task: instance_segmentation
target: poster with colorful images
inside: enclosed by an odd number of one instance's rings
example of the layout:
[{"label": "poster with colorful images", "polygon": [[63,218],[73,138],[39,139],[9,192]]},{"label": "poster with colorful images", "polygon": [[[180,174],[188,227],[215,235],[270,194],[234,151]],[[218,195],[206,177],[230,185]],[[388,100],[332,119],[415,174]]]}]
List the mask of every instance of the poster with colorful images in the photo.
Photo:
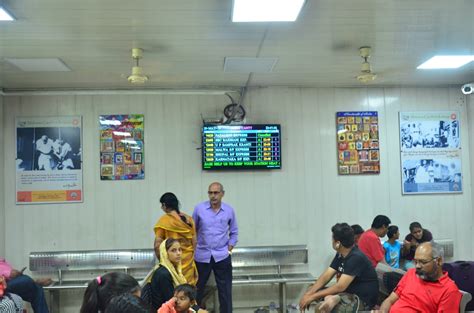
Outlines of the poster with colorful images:
[{"label": "poster with colorful images", "polygon": [[144,179],[144,114],[131,114],[129,115],[102,115],[99,117],[100,131],[100,174],[101,180],[125,180]]},{"label": "poster with colorful images", "polygon": [[459,111],[434,111],[432,112],[400,112],[399,120],[400,128],[400,139],[402,182],[402,194],[462,193],[461,151]]},{"label": "poster with colorful images", "polygon": [[380,170],[379,135],[378,112],[374,111],[364,111],[360,112],[336,112],[337,137],[338,157],[338,171],[339,175],[379,174]]},{"label": "poster with colorful images", "polygon": [[60,117],[19,117],[15,119],[16,131],[16,204],[61,203],[83,202],[82,142],[82,116],[62,116]]}]

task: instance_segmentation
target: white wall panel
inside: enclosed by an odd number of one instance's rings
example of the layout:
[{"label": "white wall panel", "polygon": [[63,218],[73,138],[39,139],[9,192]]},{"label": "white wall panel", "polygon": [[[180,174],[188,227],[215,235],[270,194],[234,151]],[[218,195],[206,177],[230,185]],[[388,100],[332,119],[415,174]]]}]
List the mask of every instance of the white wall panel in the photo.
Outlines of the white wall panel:
[{"label": "white wall panel", "polygon": [[[160,214],[158,196],[167,191],[175,192],[181,201],[183,211],[191,215],[193,205],[206,198],[206,186],[213,181],[222,181],[226,190],[225,200],[235,207],[240,228],[240,245],[308,244],[310,251],[310,269],[316,275],[327,265],[332,256],[330,227],[337,222],[358,223],[368,229],[375,214],[387,214],[405,235],[408,231],[408,224],[416,220],[433,232],[435,238],[451,238],[455,240],[455,255],[457,259],[473,259],[473,245],[470,240],[473,225],[470,159],[474,154],[468,123],[474,119],[474,110],[466,110],[466,101],[457,88],[320,88],[273,88],[251,89],[245,99],[248,123],[279,123],[282,127],[282,169],[270,171],[220,172],[202,172],[200,160],[200,139],[201,117],[218,117],[228,100],[224,96],[158,95],[41,96],[4,97],[4,147],[15,147],[14,118],[18,116],[63,115],[83,115],[84,204],[14,205],[14,183],[3,181],[6,228],[6,257],[19,267],[26,263],[29,251],[89,249],[132,248],[152,247],[153,237],[152,228]],[[461,112],[461,125],[464,193],[456,195],[430,195],[402,196],[398,123],[398,111],[457,110]],[[100,181],[99,170],[98,114],[145,113],[145,181]],[[335,119],[336,111],[375,110],[379,112],[381,175],[346,177],[338,176]],[[14,149],[6,149],[0,156],[5,158],[5,177],[14,177]]]},{"label": "white wall panel", "polygon": [[[0,97],[0,121],[2,126],[0,126],[0,185],[0,199],[5,199],[4,198],[4,185],[5,181],[4,177],[4,135],[3,137],[4,132],[3,128],[4,122],[3,115],[4,117],[3,104],[3,97]],[[0,256],[5,256],[5,201],[1,200],[0,203]]]}]

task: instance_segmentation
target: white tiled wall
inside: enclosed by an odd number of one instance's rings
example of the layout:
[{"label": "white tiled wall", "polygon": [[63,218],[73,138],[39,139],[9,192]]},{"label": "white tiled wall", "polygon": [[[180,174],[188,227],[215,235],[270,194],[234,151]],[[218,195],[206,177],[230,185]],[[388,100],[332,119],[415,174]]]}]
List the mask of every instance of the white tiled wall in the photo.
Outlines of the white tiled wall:
[{"label": "white tiled wall", "polygon": [[[416,219],[433,232],[435,238],[452,238],[455,242],[455,259],[473,259],[472,229],[473,224],[470,157],[474,154],[470,126],[474,113],[467,109],[466,99],[457,88],[314,88],[274,88],[251,89],[246,100],[248,123],[281,123],[283,169],[270,171],[220,172],[202,172],[200,161],[200,140],[201,117],[219,117],[228,100],[225,96],[205,95],[165,95],[13,96],[4,97],[3,139],[5,170],[0,186],[5,193],[1,205],[5,206],[6,232],[6,257],[19,267],[27,265],[29,251],[130,248],[152,247],[153,238],[152,226],[161,214],[158,202],[159,196],[166,191],[175,192],[181,201],[183,211],[190,214],[194,204],[206,198],[206,185],[215,180],[222,181],[226,190],[225,200],[235,207],[240,229],[240,245],[264,245],[307,244],[310,251],[310,270],[316,275],[327,266],[332,256],[330,227],[337,222],[358,223],[367,228],[376,214],[387,214],[403,233],[408,232],[408,224]],[[14,164],[14,116],[35,116],[40,115],[83,115],[84,175],[84,204],[15,205]],[[456,195],[430,195],[402,196],[399,149],[398,111],[457,110],[461,112],[462,158],[464,193]],[[141,181],[99,181],[98,114],[145,113],[146,179]],[[335,126],[335,111],[374,110],[379,111],[380,127],[381,175],[350,177],[338,177]],[[65,293],[62,301],[64,312],[76,312],[81,295]],[[267,302],[275,299],[251,299],[259,292],[248,294],[245,303]],[[296,299],[301,288],[295,287],[289,295],[289,304]],[[236,288],[236,303],[239,304],[238,295],[247,293]]]}]

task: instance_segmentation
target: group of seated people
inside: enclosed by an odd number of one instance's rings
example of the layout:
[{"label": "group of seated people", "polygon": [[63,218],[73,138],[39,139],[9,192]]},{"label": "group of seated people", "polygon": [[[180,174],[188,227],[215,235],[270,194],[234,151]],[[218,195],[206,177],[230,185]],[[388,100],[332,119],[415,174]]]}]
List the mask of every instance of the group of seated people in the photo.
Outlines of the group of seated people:
[{"label": "group of seated people", "polygon": [[[384,312],[458,312],[461,299],[461,294],[455,283],[442,271],[443,253],[441,246],[433,241],[431,233],[415,222],[410,225],[410,233],[405,239],[403,244],[398,243],[399,231],[390,225],[390,219],[382,214],[374,218],[371,228],[359,234],[357,227],[352,227],[346,223],[337,223],[331,228],[332,236],[332,248],[337,252],[330,265],[300,299],[299,305],[301,312],[306,310],[315,302],[317,312],[352,312],[361,311]],[[109,273],[98,277],[90,282],[85,292],[80,313],[139,313],[152,312],[165,313],[206,312],[197,306],[195,287],[187,283],[182,270],[182,250],[179,239],[168,238],[159,243],[159,264],[147,279],[143,290],[132,276],[119,272]],[[35,312],[44,313],[47,309],[40,284],[20,272],[10,268],[10,273],[3,272],[0,265],[0,300],[0,312],[22,312],[22,299],[16,296],[16,291],[23,298],[31,302]],[[388,297],[381,304],[379,300],[379,282],[375,269],[378,263],[384,263],[398,268],[401,254],[405,257],[405,266],[408,270]],[[28,293],[11,287],[18,278],[27,281],[30,287]],[[380,239],[388,234],[389,240],[382,245]],[[330,283],[335,276],[336,282]]]},{"label": "group of seated people", "polygon": [[[433,240],[432,234],[428,229],[424,229],[419,222],[412,222],[409,227],[410,233],[406,235],[404,241],[400,242],[400,234],[398,226],[393,225],[388,226],[387,230],[376,235],[382,238],[386,235],[388,239],[383,244],[383,249],[384,257],[380,254],[374,254],[381,250],[379,249],[371,249],[371,247],[364,247],[362,248],[368,251],[375,251],[372,253],[368,252],[373,263],[384,262],[393,268],[399,268],[405,270],[407,270],[414,267],[413,258],[414,260],[415,251],[419,244]],[[357,224],[355,224],[350,227],[353,229],[355,238],[355,244],[357,245],[361,236],[364,232],[363,228]],[[363,241],[370,244],[376,241],[370,240]],[[372,238],[374,238],[372,233]]]},{"label": "group of seated people", "polygon": [[[231,258],[232,250],[237,241],[238,230],[233,208],[221,201],[225,191],[219,182],[210,183],[208,192],[209,200],[201,203],[196,206],[192,217],[180,212],[178,199],[173,193],[167,192],[160,197],[161,208],[165,214],[161,216],[154,228],[155,237],[154,248],[158,263],[146,279],[146,284],[143,290],[142,302],[149,308],[150,312],[206,312],[197,305],[197,301],[203,307],[205,284],[213,270],[219,295],[220,311],[226,313],[232,313],[232,273]],[[15,270],[4,260],[5,270],[2,277],[2,264],[0,259],[0,285],[7,296],[0,295],[0,304],[9,305],[16,309],[22,310],[22,299],[31,303],[34,313],[49,313],[41,285],[47,285],[48,282],[39,283]],[[99,277],[90,283],[85,293],[81,313],[105,312],[106,306],[114,296],[128,288],[131,294],[139,295],[138,291],[131,287],[139,286],[130,275],[127,279],[115,272],[110,284],[107,275]],[[123,304],[123,300],[117,300],[117,305]],[[217,217],[220,223],[214,223]],[[17,287],[21,279],[21,288]],[[183,297],[190,301],[183,302]],[[195,256],[195,250],[200,251]],[[138,300],[133,302],[139,304]]]},{"label": "group of seated people", "polygon": [[[80,313],[166,313],[207,312],[198,308],[196,301],[196,290],[194,286],[187,284],[182,272],[181,257],[182,253],[179,240],[175,239],[165,239],[160,246],[160,260],[159,264],[145,287],[147,291],[142,294],[142,290],[136,279],[126,273],[118,272],[111,272],[93,279],[88,285],[84,294]],[[23,299],[30,302],[35,313],[49,313],[41,285],[48,285],[51,281],[41,280],[35,281],[20,271],[15,270],[4,260],[0,260],[0,313],[24,312]]]},{"label": "group of seated people", "polygon": [[[337,252],[330,265],[300,299],[300,311],[306,311],[312,303],[316,301],[316,312],[354,312],[361,311],[384,312],[459,312],[459,307],[462,295],[454,282],[442,271],[443,255],[443,250],[441,246],[433,241],[431,235],[427,230],[423,230],[419,223],[412,223],[410,227],[411,234],[406,237],[403,246],[394,244],[399,232],[390,226],[391,220],[383,215],[379,215],[374,218],[371,228],[358,234],[357,239],[353,228],[346,223],[335,224],[332,228],[332,247]],[[409,260],[408,269],[389,296],[379,306],[379,282],[375,268],[378,263],[390,264],[395,267],[400,259],[392,263],[395,253],[390,253],[399,246],[398,256],[403,252],[405,256],[409,256],[413,250],[413,255]],[[387,243],[388,248],[384,249],[379,239],[386,236],[390,228],[391,234]],[[330,281],[336,276],[336,282],[332,285]]]},{"label": "group of seated people", "polygon": [[110,313],[179,313],[198,312],[203,313],[208,311],[200,309],[197,303],[197,295],[196,288],[192,285],[187,283],[182,271],[182,252],[180,240],[170,238],[162,241],[159,247],[159,263],[145,280],[145,286],[142,290],[137,281],[130,275],[118,272],[100,276],[90,282],[85,292],[80,313],[97,313],[101,312]]},{"label": "group of seated people", "polygon": [[152,309],[149,303],[141,297],[142,291],[137,281],[130,275],[120,272],[113,272],[98,277],[90,282],[84,294],[83,302],[79,313],[96,313],[100,312],[109,313],[149,313],[153,312],[164,313],[184,313],[197,312],[194,308],[196,304],[196,292],[194,287],[186,283],[176,286],[171,296],[160,307],[157,311]]}]

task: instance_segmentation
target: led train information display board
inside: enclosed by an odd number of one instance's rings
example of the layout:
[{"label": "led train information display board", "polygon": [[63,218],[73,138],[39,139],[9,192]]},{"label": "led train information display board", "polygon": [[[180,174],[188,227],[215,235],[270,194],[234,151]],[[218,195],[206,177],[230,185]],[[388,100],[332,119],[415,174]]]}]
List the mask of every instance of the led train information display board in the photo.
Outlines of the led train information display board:
[{"label": "led train information display board", "polygon": [[281,140],[280,125],[272,124],[255,124],[253,125],[204,125],[202,133],[202,166],[203,170],[232,169],[281,169]]}]

